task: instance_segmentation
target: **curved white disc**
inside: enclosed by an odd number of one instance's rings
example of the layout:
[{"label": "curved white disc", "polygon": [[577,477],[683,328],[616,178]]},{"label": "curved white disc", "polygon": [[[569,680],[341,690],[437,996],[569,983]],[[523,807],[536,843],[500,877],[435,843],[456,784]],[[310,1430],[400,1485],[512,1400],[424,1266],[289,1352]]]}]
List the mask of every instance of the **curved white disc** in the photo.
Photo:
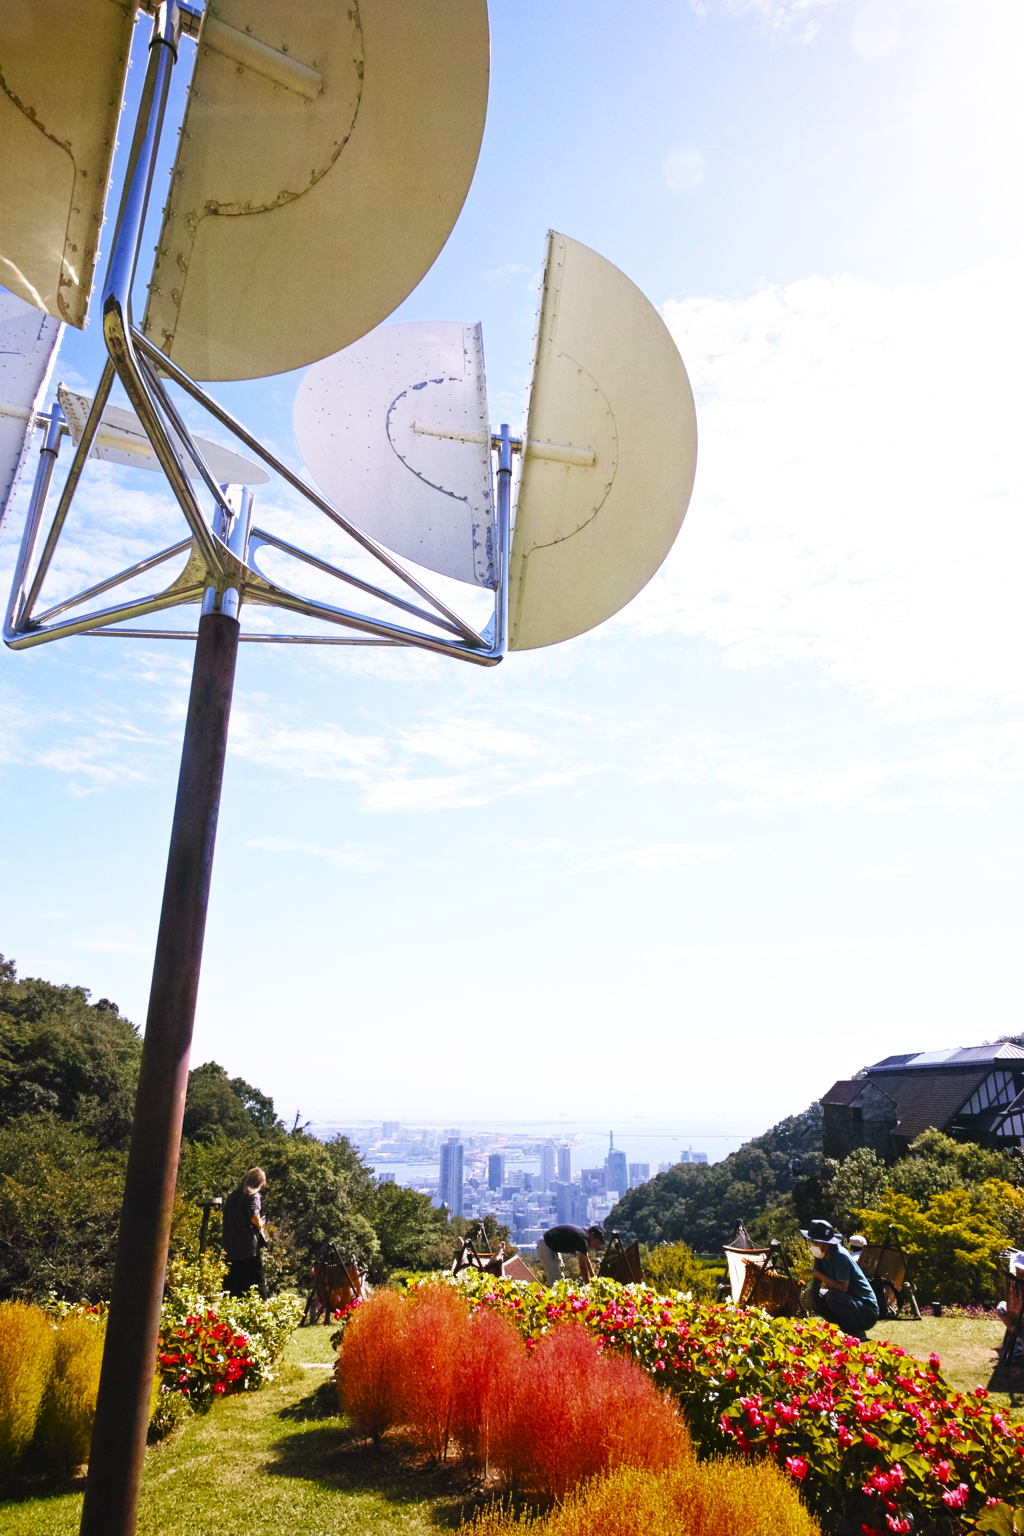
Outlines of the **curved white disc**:
[{"label": "curved white disc", "polygon": [[[134,468],[162,472],[161,466],[137,416],[129,410],[108,405],[104,410],[90,457]],[[203,456],[214,480],[219,484],[249,485],[266,483],[270,477],[262,468],[232,451],[193,434],[193,439]],[[92,402],[91,397],[71,392],[61,384],[58,388],[58,399],[68,424],[73,442],[77,445],[84,429]],[[172,431],[170,435],[190,479],[199,480],[200,475],[177,435]]]},{"label": "curved white disc", "polygon": [[462,207],[475,167],[484,122],[489,61],[486,0],[309,0],[282,6],[279,0],[218,0],[215,16],[207,9],[143,328],[168,355],[196,379],[248,379],[303,367],[352,343],[386,318],[417,284],[440,252]]},{"label": "curved white disc", "polygon": [[522,467],[510,558],[509,649],[522,650],[554,644],[597,626],[629,602],[661,566],[682,524],[694,481],[697,445],[696,420],[690,385],[676,345],[653,305],[616,267],[582,244],[549,232]]},{"label": "curved white disc", "polygon": [[56,358],[63,328],[60,322],[0,287],[0,530],[3,526],[8,507],[14,495],[36,430],[35,417],[42,405]]},{"label": "curved white disc", "polygon": [[309,368],[296,395],[293,426],[303,459],[323,491],[345,516],[388,548],[428,568],[464,582],[493,587],[496,581],[489,429],[480,327],[451,322],[413,322],[379,328],[347,349]]},{"label": "curved white disc", "polygon": [[0,282],[36,308],[80,328],[84,325],[94,273],[108,181],[129,58],[135,5],[104,0],[5,0],[0,9],[0,57],[4,88],[0,93]]}]

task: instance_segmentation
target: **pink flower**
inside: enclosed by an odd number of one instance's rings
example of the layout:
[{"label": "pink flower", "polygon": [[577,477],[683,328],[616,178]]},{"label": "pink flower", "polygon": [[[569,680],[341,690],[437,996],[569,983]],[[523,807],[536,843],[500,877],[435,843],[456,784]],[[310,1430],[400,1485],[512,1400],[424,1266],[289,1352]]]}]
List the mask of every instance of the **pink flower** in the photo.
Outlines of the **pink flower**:
[{"label": "pink flower", "polygon": [[940,1357],[934,1352],[930,1354],[928,1362],[932,1372],[938,1372],[941,1368],[941,1364]]},{"label": "pink flower", "polygon": [[886,1516],[886,1524],[892,1532],[899,1533],[907,1533],[911,1531],[911,1526],[909,1518],[901,1519],[888,1514]]},{"label": "pink flower", "polygon": [[941,1460],[933,1466],[933,1474],[935,1478],[942,1482],[948,1482],[952,1475],[952,1468],[951,1463],[947,1460]]},{"label": "pink flower", "polygon": [[958,1509],[963,1508],[967,1501],[969,1494],[969,1488],[967,1484],[961,1483],[956,1490],[950,1490],[942,1493],[942,1501],[950,1508]]},{"label": "pink flower", "polygon": [[806,1477],[808,1470],[808,1463],[806,1459],[800,1456],[786,1458],[785,1466],[786,1470],[795,1478],[801,1481]]}]

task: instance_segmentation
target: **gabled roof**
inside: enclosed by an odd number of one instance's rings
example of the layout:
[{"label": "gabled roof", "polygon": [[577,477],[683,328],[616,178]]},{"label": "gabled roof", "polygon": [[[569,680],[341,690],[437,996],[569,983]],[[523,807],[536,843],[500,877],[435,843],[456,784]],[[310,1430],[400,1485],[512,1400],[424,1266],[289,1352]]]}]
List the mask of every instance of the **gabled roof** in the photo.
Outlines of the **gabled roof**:
[{"label": "gabled roof", "polygon": [[943,1131],[988,1075],[991,1067],[989,1063],[982,1066],[966,1067],[938,1072],[923,1072],[913,1069],[902,1072],[888,1072],[885,1078],[885,1091],[895,1100],[898,1123],[894,1130],[900,1137],[912,1139],[931,1126]]}]

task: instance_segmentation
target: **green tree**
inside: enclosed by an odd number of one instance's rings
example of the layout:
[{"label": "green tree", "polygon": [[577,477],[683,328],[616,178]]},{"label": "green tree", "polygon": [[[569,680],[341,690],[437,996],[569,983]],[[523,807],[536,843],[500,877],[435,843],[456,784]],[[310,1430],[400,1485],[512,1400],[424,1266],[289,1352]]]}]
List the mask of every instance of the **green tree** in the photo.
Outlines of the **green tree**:
[{"label": "green tree", "polygon": [[97,1299],[109,1295],[122,1197],[126,1153],[98,1147],[94,1139],[51,1114],[21,1116],[0,1128],[0,1296],[16,1295],[39,1300],[51,1289],[66,1300]]},{"label": "green tree", "polygon": [[223,1138],[243,1138],[255,1131],[263,1134],[283,1132],[283,1125],[275,1113],[273,1100],[239,1077],[229,1079],[225,1068],[212,1060],[190,1071],[183,1123],[183,1137],[191,1141],[208,1142]]},{"label": "green tree", "polygon": [[[434,1207],[428,1195],[389,1182],[380,1185],[376,1195],[373,1222],[379,1245],[378,1253],[370,1270],[371,1283],[383,1284],[396,1269],[418,1270],[431,1267],[438,1261],[449,1224],[445,1212]],[[454,1240],[450,1253],[454,1255]]]},{"label": "green tree", "polygon": [[14,962],[0,958],[0,1123],[23,1114],[52,1114],[65,1121],[73,1121],[105,1147],[125,1144],[129,1135],[142,1043],[135,1025],[121,1015],[116,1004],[104,998],[92,1006],[87,988],[53,984],[37,978],[17,980]]}]

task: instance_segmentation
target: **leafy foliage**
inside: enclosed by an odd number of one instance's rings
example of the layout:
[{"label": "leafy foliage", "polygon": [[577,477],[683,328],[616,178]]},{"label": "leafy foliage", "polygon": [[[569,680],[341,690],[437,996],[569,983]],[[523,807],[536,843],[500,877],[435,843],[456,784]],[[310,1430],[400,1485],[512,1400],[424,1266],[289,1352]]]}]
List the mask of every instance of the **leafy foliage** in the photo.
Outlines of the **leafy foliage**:
[{"label": "leafy foliage", "polygon": [[87,1133],[50,1115],[23,1115],[0,1129],[0,1294],[16,1293],[42,1299],[52,1290],[64,1297],[97,1299],[109,1293],[123,1188],[125,1152],[100,1147]]},{"label": "leafy foliage", "polygon": [[934,1195],[926,1208],[906,1195],[890,1191],[883,1196],[878,1210],[865,1210],[855,1213],[859,1226],[871,1242],[883,1242],[892,1224],[910,1260],[910,1271],[920,1295],[926,1300],[966,1303],[983,1296],[993,1297],[999,1279],[998,1255],[1006,1248],[1006,1235],[999,1219],[1007,1209],[1015,1212],[1019,1221],[1024,1199],[1008,1185],[997,1179],[985,1182],[975,1194],[961,1187]]},{"label": "leafy foliage", "polygon": [[22,1115],[50,1114],[63,1121],[74,1121],[102,1147],[124,1145],[129,1134],[142,1042],[135,1026],[106,998],[91,1006],[87,989],[77,986],[57,985],[32,977],[17,981],[14,963],[0,956],[0,1123]]},{"label": "leafy foliage", "polygon": [[681,1241],[641,1251],[642,1268],[649,1284],[660,1293],[691,1292],[698,1300],[712,1300],[716,1293],[716,1284],[712,1273],[697,1260],[689,1246]]},{"label": "leafy foliage", "polygon": [[223,1138],[240,1138],[254,1133],[270,1133],[284,1129],[275,1112],[273,1099],[263,1094],[239,1077],[229,1079],[226,1070],[218,1063],[210,1061],[190,1071],[183,1124],[183,1137],[193,1141],[206,1142]]}]

